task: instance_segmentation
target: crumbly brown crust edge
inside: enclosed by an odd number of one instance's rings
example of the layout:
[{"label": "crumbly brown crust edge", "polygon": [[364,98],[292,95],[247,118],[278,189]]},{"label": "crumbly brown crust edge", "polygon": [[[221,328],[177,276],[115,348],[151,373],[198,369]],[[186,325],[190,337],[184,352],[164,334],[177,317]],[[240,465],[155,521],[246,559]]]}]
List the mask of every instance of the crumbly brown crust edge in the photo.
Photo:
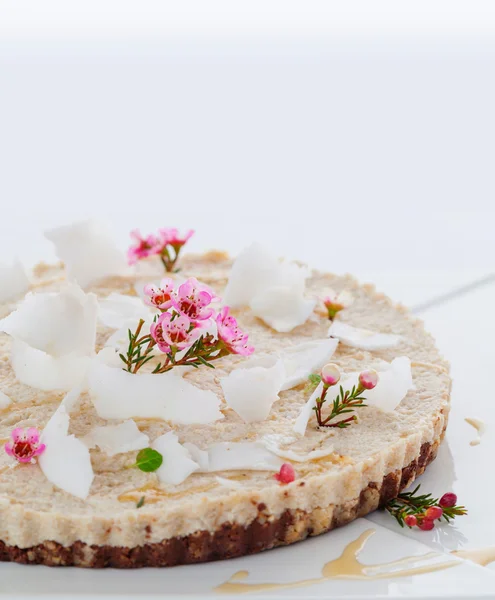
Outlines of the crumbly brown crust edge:
[{"label": "crumbly brown crust edge", "polygon": [[[258,517],[246,526],[228,522],[215,532],[199,531],[192,534],[132,548],[124,547],[91,545],[78,541],[67,548],[51,540],[32,547],[23,549],[0,542],[0,561],[9,561],[24,564],[40,564],[48,566],[73,566],[91,568],[119,568],[164,567],[227,559],[256,553],[279,546],[291,544],[346,524],[379,508],[411,484],[435,458],[443,435],[433,443],[423,443],[418,457],[406,466],[386,475],[381,482],[371,483],[362,490],[359,497],[342,505],[319,508],[309,512],[286,509],[278,519],[267,513],[265,503],[258,504]],[[305,485],[303,480],[298,485]]]}]

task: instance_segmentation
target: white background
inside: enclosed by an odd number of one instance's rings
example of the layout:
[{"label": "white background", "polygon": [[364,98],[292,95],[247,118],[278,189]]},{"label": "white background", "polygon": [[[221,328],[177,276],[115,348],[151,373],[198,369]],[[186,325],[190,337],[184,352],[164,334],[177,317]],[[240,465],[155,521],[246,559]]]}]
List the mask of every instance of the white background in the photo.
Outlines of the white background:
[{"label": "white background", "polygon": [[[235,252],[254,238],[267,240],[280,252],[338,272],[351,271],[366,279],[376,278],[389,292],[397,291],[388,281],[429,273],[429,281],[464,282],[491,271],[493,263],[495,96],[495,6],[489,2],[205,2],[99,1],[76,2],[0,0],[0,250],[5,257],[18,252],[28,262],[54,257],[40,233],[43,228],[93,215],[110,222],[124,247],[130,227],[148,231],[162,225],[196,228],[192,249],[220,246]],[[415,302],[424,294],[409,295],[397,287],[398,299]]]}]

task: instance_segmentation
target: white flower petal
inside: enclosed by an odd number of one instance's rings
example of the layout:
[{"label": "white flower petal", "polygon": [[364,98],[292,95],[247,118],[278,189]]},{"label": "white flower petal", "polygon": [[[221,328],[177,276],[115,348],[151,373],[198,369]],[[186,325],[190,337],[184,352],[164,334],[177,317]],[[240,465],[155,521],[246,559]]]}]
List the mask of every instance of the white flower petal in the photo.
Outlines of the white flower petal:
[{"label": "white flower petal", "polygon": [[258,367],[235,369],[226,377],[221,379],[221,384],[225,397],[226,403],[246,422],[264,421],[268,415],[274,402],[279,399],[278,394],[286,378],[285,368],[282,360],[278,360],[271,368]]},{"label": "white flower petal", "polygon": [[279,332],[287,332],[292,331],[295,327],[304,324],[315,308],[316,300],[304,297],[304,290],[299,286],[273,286],[258,293],[251,301],[250,306],[254,315],[258,317],[275,330]]},{"label": "white flower petal", "polygon": [[11,364],[17,379],[22,383],[31,387],[46,391],[55,390],[68,391],[84,382],[91,358],[83,356],[68,355],[56,358],[40,350],[33,348],[19,340],[14,340],[11,349]]},{"label": "white flower petal", "polygon": [[188,450],[179,443],[177,435],[172,432],[168,432],[154,440],[152,447],[163,455],[163,463],[156,472],[160,481],[167,484],[176,485],[180,484],[191,474],[199,469],[199,465],[192,459]]},{"label": "white flower petal", "polygon": [[88,374],[89,388],[93,402],[99,416],[106,419],[124,419],[136,417],[147,418],[158,418],[184,424],[201,423],[210,423],[223,418],[219,408],[222,400],[211,391],[198,388],[171,372],[160,374],[131,374],[119,367],[109,366],[103,361],[108,359],[109,350],[113,362],[115,353],[107,347],[92,362]]},{"label": "white flower petal", "polygon": [[374,389],[363,392],[363,395],[366,399],[368,405],[372,405],[386,412],[392,412],[406,396],[408,391],[413,388],[413,382],[411,368],[411,363],[408,357],[403,356],[394,359],[386,370],[380,370],[378,383]]},{"label": "white flower petal", "polygon": [[254,243],[239,254],[233,264],[224,296],[224,303],[233,308],[249,305],[252,299],[268,287],[275,286],[296,286],[304,288],[304,282],[309,274],[306,268],[293,263],[281,261],[262,245],[258,243]]},{"label": "white flower petal", "polygon": [[86,499],[94,477],[88,448],[73,435],[68,435],[69,419],[65,406],[60,406],[47,424],[42,433],[41,440],[47,446],[38,459],[40,467],[47,479],[56,486],[69,493],[82,499]]},{"label": "white flower petal", "polygon": [[135,450],[139,450],[148,447],[149,443],[149,437],[140,431],[134,421],[131,419],[117,425],[96,426],[82,439],[88,448],[99,447],[101,451],[110,456]]},{"label": "white flower petal", "polygon": [[283,460],[268,451],[261,442],[221,442],[213,445],[208,448],[209,463],[209,472],[213,472],[233,470],[249,470],[278,471],[283,463]]},{"label": "white flower petal", "polygon": [[323,383],[320,383],[315,390],[306,403],[302,408],[301,411],[296,420],[293,427],[293,431],[301,435],[304,435],[310,418],[313,413],[313,409],[316,405],[316,400],[320,395],[322,391],[323,387]]},{"label": "white flower petal", "polygon": [[117,247],[102,224],[91,220],[76,223],[46,231],[44,236],[55,244],[56,255],[65,263],[68,279],[76,282],[83,288],[94,282],[109,276],[125,275],[129,270],[124,255]]},{"label": "white flower petal", "polygon": [[285,450],[280,448],[279,445],[281,436],[275,434],[273,435],[266,435],[262,440],[266,448],[276,456],[296,462],[306,462],[324,457],[333,454],[334,450],[331,446],[324,449],[311,451],[310,453],[300,454],[292,450]]},{"label": "white flower petal", "polygon": [[6,408],[8,406],[12,403],[12,399],[6,394],[4,392],[0,391],[0,409]]},{"label": "white flower petal", "polygon": [[41,350],[55,357],[59,357],[72,353],[76,353],[80,355],[91,355],[94,351],[96,335],[97,300],[95,294],[85,294],[77,285],[68,284],[59,293],[46,293],[28,294],[18,308],[0,321],[0,330],[25,343],[36,349]]},{"label": "white flower petal", "polygon": [[401,340],[401,336],[392,334],[379,333],[364,329],[357,328],[338,320],[334,320],[331,325],[328,332],[329,336],[339,339],[345,345],[359,349],[371,351],[392,348],[397,346]]},{"label": "white flower petal", "polygon": [[29,280],[25,270],[20,261],[17,259],[10,265],[2,263],[0,265],[0,304],[16,298],[26,293],[29,288]]},{"label": "white flower petal", "polygon": [[146,320],[151,318],[151,312],[149,308],[140,298],[112,292],[109,296],[99,301],[99,311],[98,315],[100,322],[108,328],[117,329],[122,328],[130,323],[134,323],[130,328],[134,330],[140,319]]}]

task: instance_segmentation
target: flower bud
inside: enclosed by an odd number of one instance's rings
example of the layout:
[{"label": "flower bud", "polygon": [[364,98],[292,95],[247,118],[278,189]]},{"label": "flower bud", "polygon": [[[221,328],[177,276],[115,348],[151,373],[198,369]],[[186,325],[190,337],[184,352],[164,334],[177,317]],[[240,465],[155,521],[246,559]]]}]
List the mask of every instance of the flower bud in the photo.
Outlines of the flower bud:
[{"label": "flower bud", "polygon": [[322,368],[321,375],[322,382],[327,386],[332,386],[337,384],[341,376],[340,371],[337,365],[333,363],[328,363]]},{"label": "flower bud", "polygon": [[375,388],[378,382],[379,378],[378,373],[373,369],[361,372],[359,376],[359,383],[362,388],[369,390]]}]

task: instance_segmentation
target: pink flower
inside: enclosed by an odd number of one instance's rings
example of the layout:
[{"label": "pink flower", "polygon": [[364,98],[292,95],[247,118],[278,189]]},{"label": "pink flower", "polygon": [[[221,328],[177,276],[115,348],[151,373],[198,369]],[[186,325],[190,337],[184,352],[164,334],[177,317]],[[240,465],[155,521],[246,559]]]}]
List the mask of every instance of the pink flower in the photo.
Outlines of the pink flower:
[{"label": "pink flower", "polygon": [[354,299],[351,293],[345,290],[337,294],[334,290],[330,290],[329,295],[323,299],[323,303],[328,313],[328,319],[333,320],[337,313],[344,309],[349,307],[353,303]]},{"label": "pink flower", "polygon": [[163,245],[170,244],[176,249],[176,247],[180,248],[182,246],[189,240],[194,233],[194,230],[188,230],[185,234],[181,236],[176,228],[163,228],[159,230],[159,234]]},{"label": "pink flower", "polygon": [[337,365],[333,363],[327,363],[322,369],[321,374],[321,378],[324,384],[329,387],[336,385],[339,381],[341,376],[340,371]]},{"label": "pink flower", "polygon": [[177,350],[182,350],[192,345],[201,336],[201,328],[190,329],[192,324],[189,318],[184,315],[179,315],[172,319],[172,314],[165,312],[150,326],[150,333],[161,351],[167,353],[173,348]]},{"label": "pink flower", "polygon": [[247,356],[251,355],[254,351],[254,347],[248,345],[248,334],[245,334],[239,327],[235,318],[229,314],[229,307],[225,306],[217,316],[216,321],[218,332],[218,338],[231,353]]},{"label": "pink flower", "polygon": [[152,284],[148,284],[144,286],[144,292],[147,297],[145,300],[146,304],[165,311],[173,305],[172,299],[174,288],[174,280],[167,278],[162,280],[159,287]]},{"label": "pink flower", "polygon": [[378,373],[373,369],[361,372],[359,376],[359,382],[360,386],[364,389],[370,390],[376,387],[378,383],[379,377]]},{"label": "pink flower", "polygon": [[192,321],[205,320],[210,318],[214,313],[214,308],[208,307],[215,298],[214,294],[208,287],[201,284],[194,278],[190,278],[179,287],[172,300],[173,305],[181,314],[186,316]]},{"label": "pink flower", "polygon": [[45,445],[39,442],[40,435],[38,429],[31,427],[26,430],[22,428],[18,427],[11,432],[12,441],[7,442],[5,445],[5,450],[9,456],[14,457],[18,462],[25,463],[35,462],[34,457],[40,455],[45,449]]},{"label": "pink flower", "polygon": [[127,256],[129,265],[135,264],[139,260],[143,259],[156,254],[160,254],[163,247],[163,243],[157,236],[151,235],[143,238],[138,230],[133,230],[130,234],[132,239],[135,241],[135,245],[131,246],[128,250]]}]

